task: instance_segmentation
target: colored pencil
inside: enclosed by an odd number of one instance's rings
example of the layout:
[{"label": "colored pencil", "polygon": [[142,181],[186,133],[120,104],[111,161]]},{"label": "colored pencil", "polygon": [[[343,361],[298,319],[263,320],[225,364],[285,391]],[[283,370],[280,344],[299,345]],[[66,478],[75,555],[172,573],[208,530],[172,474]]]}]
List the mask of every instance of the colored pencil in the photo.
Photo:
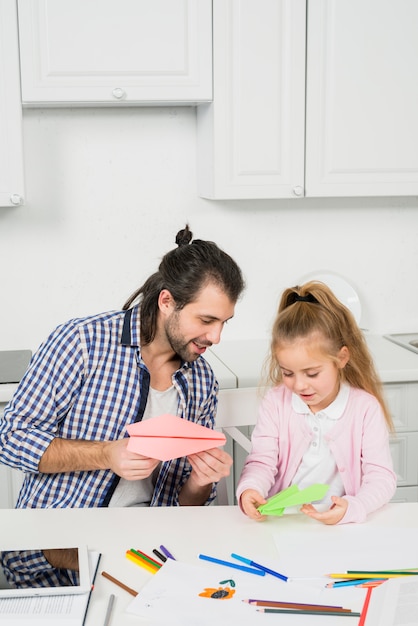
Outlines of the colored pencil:
[{"label": "colored pencil", "polygon": [[262,570],[254,568],[243,566],[230,562],[222,560],[216,558],[201,554],[199,554],[199,558],[206,561],[229,567],[257,575],[264,576],[265,572]]},{"label": "colored pencil", "polygon": [[109,596],[108,604],[104,621],[103,626],[109,626],[115,597],[114,593]]},{"label": "colored pencil", "polygon": [[138,596],[138,592],[137,592],[120,581],[109,574],[105,571],[102,571],[101,574],[103,576],[115,584],[129,593],[134,596]]},{"label": "colored pencil", "polygon": [[328,616],[355,617],[359,617],[362,615],[360,613],[356,612],[326,611],[298,609],[265,608],[261,608],[256,611],[267,613],[297,614],[304,615],[319,615]]},{"label": "colored pencil", "polygon": [[153,552],[163,563],[167,561],[167,557],[157,550],[157,549],[153,549]]},{"label": "colored pencil", "polygon": [[366,572],[362,574],[335,573],[326,575],[331,578],[337,578],[347,580],[351,580],[363,578],[376,579],[398,578],[404,576],[404,574],[382,574],[384,573],[379,574],[370,572]]},{"label": "colored pencil", "polygon": [[[352,579],[350,580],[346,580],[333,582],[326,585],[327,588],[337,588],[347,586],[355,586],[374,582],[377,580],[375,579]],[[382,583],[385,580],[387,579],[382,579]]]},{"label": "colored pencil", "polygon": [[418,569],[412,568],[413,569],[385,570],[347,570],[347,574],[358,574],[363,575],[376,574],[380,574],[413,575],[418,575]]},{"label": "colored pencil", "polygon": [[366,583],[362,584],[359,584],[358,587],[363,588],[369,588],[378,586],[382,584],[388,580],[386,579],[375,579],[371,582]]},{"label": "colored pencil", "polygon": [[174,557],[167,549],[164,545],[160,545],[160,549],[163,554],[168,558],[173,559],[171,560],[176,560]]},{"label": "colored pencil", "polygon": [[155,574],[158,570],[158,568],[148,563],[148,562],[129,550],[126,553],[126,558],[136,564],[139,565],[151,573]]},{"label": "colored pencil", "polygon": [[369,606],[372,592],[373,589],[371,587],[367,589],[365,601],[362,609],[360,619],[358,625],[359,626],[365,626],[366,622],[366,619]]},{"label": "colored pencil", "polygon": [[261,570],[282,580],[286,582],[288,579],[288,577],[282,574],[257,563],[250,559],[245,558],[234,553],[232,553],[231,556],[232,557],[251,566]]},{"label": "colored pencil", "polygon": [[351,609],[346,609],[342,607],[329,605],[312,604],[292,602],[277,601],[257,600],[245,600],[243,601],[255,606],[259,606],[273,608],[288,608],[304,610],[320,610],[328,612],[328,611],[337,612],[351,612]]}]

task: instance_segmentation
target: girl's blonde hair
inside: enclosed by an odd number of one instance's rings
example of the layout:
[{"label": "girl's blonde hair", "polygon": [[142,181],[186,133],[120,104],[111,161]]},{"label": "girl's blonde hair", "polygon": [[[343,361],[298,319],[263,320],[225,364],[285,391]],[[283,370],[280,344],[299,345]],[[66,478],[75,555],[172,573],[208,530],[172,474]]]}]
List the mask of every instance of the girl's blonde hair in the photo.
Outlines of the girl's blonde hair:
[{"label": "girl's blonde hair", "polygon": [[268,371],[269,382],[276,385],[282,382],[282,375],[277,357],[277,350],[283,345],[314,334],[325,339],[318,347],[332,360],[337,361],[337,356],[343,346],[347,346],[349,353],[349,360],[344,368],[339,370],[341,379],[352,386],[365,390],[376,397],[382,408],[389,430],[394,431],[392,418],[383,395],[382,386],[364,337],[351,312],[336,297],[326,284],[317,281],[311,281],[301,286],[286,289],[283,293],[280,302],[277,316],[273,324]]}]

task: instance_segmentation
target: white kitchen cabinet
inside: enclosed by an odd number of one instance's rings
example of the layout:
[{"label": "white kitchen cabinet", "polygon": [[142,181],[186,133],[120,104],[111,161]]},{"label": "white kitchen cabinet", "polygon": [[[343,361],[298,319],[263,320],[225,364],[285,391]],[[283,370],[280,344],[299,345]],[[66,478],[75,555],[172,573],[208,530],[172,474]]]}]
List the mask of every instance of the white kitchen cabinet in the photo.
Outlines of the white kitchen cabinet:
[{"label": "white kitchen cabinet", "polygon": [[415,32],[418,21],[418,3],[414,0],[263,0],[256,3],[249,0],[214,0],[214,103],[198,109],[198,192],[203,197],[217,199],[281,198],[348,196],[418,195],[418,82],[414,80],[418,56],[418,39]]},{"label": "white kitchen cabinet", "polygon": [[212,100],[212,0],[18,0],[22,94],[23,103],[28,106],[93,105],[190,104]]},{"label": "white kitchen cabinet", "polygon": [[22,134],[22,117],[19,75],[19,61],[17,16],[15,0],[0,0],[0,206],[4,207],[20,205],[23,201],[24,195],[23,155]]},{"label": "white kitchen cabinet", "polygon": [[221,199],[289,197],[295,194],[303,195],[304,177],[305,48],[306,18],[305,0],[214,0],[213,9],[214,98],[212,104],[200,106],[197,111],[198,131],[198,192],[203,197]]}]

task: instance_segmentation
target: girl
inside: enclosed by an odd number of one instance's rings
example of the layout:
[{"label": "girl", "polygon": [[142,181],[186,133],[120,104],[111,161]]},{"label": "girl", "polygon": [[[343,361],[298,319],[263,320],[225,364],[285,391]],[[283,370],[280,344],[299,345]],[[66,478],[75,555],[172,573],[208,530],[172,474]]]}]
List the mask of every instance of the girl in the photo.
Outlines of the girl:
[{"label": "girl", "polygon": [[314,483],[324,483],[330,486],[326,497],[317,505],[305,504],[300,511],[326,524],[363,522],[368,514],[388,502],[394,494],[396,483],[389,447],[388,431],[393,431],[393,423],[382,395],[381,386],[364,338],[351,313],[323,283],[312,281],[300,287],[289,288],[283,293],[273,327],[269,363],[269,381],[273,386],[266,394],[261,404],[257,423],[252,436],[252,448],[244,467],[237,487],[237,498],[242,511],[255,521],[265,519],[257,509],[266,499],[295,483],[302,489]]}]

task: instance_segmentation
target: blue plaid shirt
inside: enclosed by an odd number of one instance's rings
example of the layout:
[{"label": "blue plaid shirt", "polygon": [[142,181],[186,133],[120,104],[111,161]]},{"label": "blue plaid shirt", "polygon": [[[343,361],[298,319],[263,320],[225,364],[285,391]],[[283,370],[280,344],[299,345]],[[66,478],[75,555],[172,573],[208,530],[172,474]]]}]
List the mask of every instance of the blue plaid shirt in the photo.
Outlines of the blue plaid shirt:
[{"label": "blue plaid shirt", "polygon": [[[141,419],[147,402],[150,375],[141,357],[139,338],[140,321],[138,306],[126,311],[109,312],[70,321],[58,327],[37,351],[13,398],[6,408],[0,424],[0,462],[25,472],[25,478],[17,503],[17,508],[70,507],[98,507],[107,506],[119,479],[111,470],[78,471],[55,474],[39,473],[38,466],[43,453],[54,438],[77,439],[97,441],[114,440],[127,436],[126,425]],[[216,411],[218,384],[208,363],[201,357],[192,363],[184,362],[171,378],[179,396],[178,416],[213,429]],[[192,471],[185,457],[162,463],[150,506],[179,506],[178,494]],[[217,493],[214,484],[206,504],[210,503]]]}]

